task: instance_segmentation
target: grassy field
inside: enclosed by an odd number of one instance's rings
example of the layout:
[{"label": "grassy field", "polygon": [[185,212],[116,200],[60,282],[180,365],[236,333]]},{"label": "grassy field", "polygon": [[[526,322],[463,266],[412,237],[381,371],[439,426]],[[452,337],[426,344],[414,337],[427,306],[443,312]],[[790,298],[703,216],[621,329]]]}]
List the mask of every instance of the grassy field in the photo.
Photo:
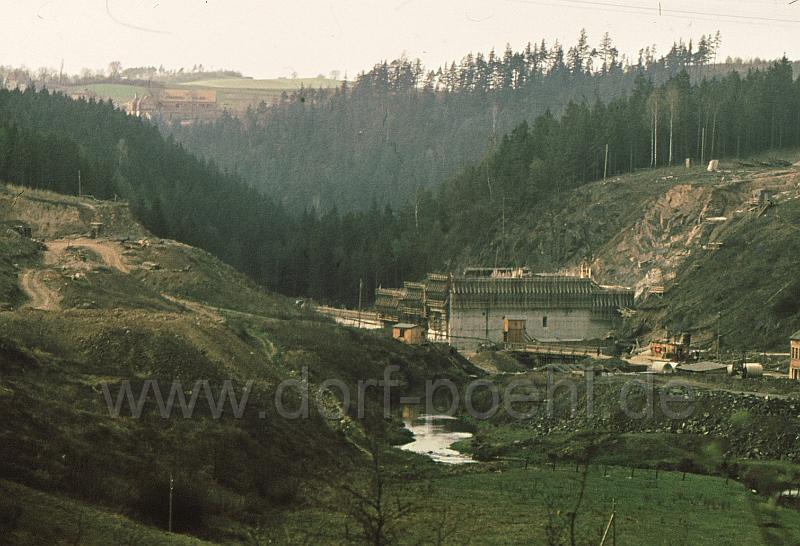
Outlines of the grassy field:
[{"label": "grassy field", "polygon": [[[616,543],[620,545],[687,545],[796,544],[800,541],[800,516],[796,511],[771,505],[747,490],[739,483],[718,478],[675,472],[640,472],[631,477],[627,469],[618,467],[604,468],[591,466],[586,473],[585,493],[575,520],[576,544],[598,544],[615,504],[617,513]],[[421,488],[407,482],[393,484],[389,497],[412,506],[407,516],[394,521],[400,544],[436,543],[440,532],[446,544],[569,544],[570,514],[577,504],[584,472],[576,472],[574,466],[514,468],[486,465],[442,471]],[[322,540],[328,543],[344,543],[345,515],[310,509],[289,515],[285,524],[274,536],[282,534],[295,542]],[[351,520],[349,532],[355,531]]]},{"label": "grassy field", "polygon": [[[158,84],[167,87],[178,87],[213,90],[217,92],[217,101],[220,106],[235,111],[243,111],[250,105],[256,105],[263,101],[268,103],[278,98],[284,92],[292,92],[302,88],[309,89],[330,88],[339,86],[341,81],[324,78],[287,78],[265,79],[239,78],[220,78],[177,83],[162,82]],[[104,83],[70,87],[64,90],[69,93],[83,93],[90,91],[96,94],[100,99],[113,101],[116,105],[121,106],[133,99],[135,95],[143,96],[150,94],[152,90],[142,86],[119,83]]]},{"label": "grassy field", "polygon": [[287,78],[265,79],[237,78],[224,78],[222,79],[214,79],[193,81],[180,84],[181,86],[192,87],[202,87],[222,89],[243,90],[282,91],[288,91],[303,88],[327,88],[336,87],[342,83],[338,80],[334,80],[325,78]]},{"label": "grassy field", "polygon": [[103,99],[111,99],[116,105],[121,105],[133,99],[136,94],[142,96],[151,93],[147,87],[123,84],[89,84],[84,86],[76,86],[68,89],[73,93],[80,93],[88,90],[97,94],[97,96]]}]

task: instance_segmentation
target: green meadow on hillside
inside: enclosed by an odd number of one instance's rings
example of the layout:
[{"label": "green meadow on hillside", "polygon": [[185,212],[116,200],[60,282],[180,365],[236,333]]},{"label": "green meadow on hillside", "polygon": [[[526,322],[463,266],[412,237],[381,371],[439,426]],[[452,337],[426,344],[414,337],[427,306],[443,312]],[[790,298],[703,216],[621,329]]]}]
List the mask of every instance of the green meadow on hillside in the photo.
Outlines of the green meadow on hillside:
[{"label": "green meadow on hillside", "polygon": [[[796,511],[766,503],[739,483],[720,478],[672,472],[638,471],[632,478],[627,468],[590,466],[586,474],[585,493],[578,507],[578,500],[584,474],[582,466],[577,473],[574,465],[560,465],[554,470],[548,466],[523,468],[492,464],[440,469],[420,485],[398,480],[389,486],[388,502],[410,507],[407,516],[392,520],[401,544],[570,544],[570,513],[575,511],[576,544],[599,544],[614,505],[616,510],[616,543],[622,545],[685,545],[796,544],[800,541],[800,516]],[[326,509],[311,508],[292,513],[282,528],[265,533],[264,537],[284,537],[290,543],[344,543],[345,516]],[[351,521],[348,532],[358,535],[360,529]],[[340,502],[347,505],[346,494]]]}]

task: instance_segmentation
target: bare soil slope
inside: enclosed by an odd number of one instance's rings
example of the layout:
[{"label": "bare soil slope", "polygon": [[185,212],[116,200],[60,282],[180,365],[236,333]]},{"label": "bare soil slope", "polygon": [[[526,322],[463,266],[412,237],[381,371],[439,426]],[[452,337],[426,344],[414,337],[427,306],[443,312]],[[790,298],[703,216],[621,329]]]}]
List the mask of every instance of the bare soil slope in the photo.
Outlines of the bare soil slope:
[{"label": "bare soil slope", "polygon": [[[542,204],[524,215],[507,221],[506,236],[498,235],[493,243],[461,260],[463,264],[492,263],[498,260],[530,265],[541,271],[576,270],[583,260],[591,264],[595,278],[602,283],[634,287],[642,308],[627,332],[640,337],[664,334],[667,330],[684,329],[695,332],[699,341],[710,342],[718,313],[722,313],[730,348],[785,349],[788,335],[800,328],[800,308],[782,303],[786,294],[800,295],[800,286],[794,291],[791,256],[795,255],[799,218],[794,215],[800,195],[800,167],[748,166],[724,163],[720,172],[680,168],[646,171],[591,184]],[[759,190],[768,190],[769,207],[755,200]]]}]

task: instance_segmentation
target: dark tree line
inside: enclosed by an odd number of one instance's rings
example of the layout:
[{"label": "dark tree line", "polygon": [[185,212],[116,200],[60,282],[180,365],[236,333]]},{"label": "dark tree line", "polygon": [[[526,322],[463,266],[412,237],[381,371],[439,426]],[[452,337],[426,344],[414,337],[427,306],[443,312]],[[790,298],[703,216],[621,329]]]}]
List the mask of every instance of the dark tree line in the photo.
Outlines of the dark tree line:
[{"label": "dark tree line", "polygon": [[[720,157],[743,156],[774,148],[800,146],[800,83],[793,78],[791,65],[785,58],[768,68],[695,82],[683,70],[660,84],[643,74],[636,75],[631,92],[606,102],[596,100],[567,103],[559,117],[548,112],[516,125],[510,133],[489,143],[488,151],[477,151],[456,176],[441,179],[437,188],[416,187],[406,204],[392,209],[384,200],[372,199],[364,210],[340,212],[334,208],[296,213],[232,175],[220,171],[213,163],[200,161],[152,125],[121,113],[108,103],[70,99],[43,91],[0,91],[0,180],[72,194],[77,193],[77,173],[80,169],[83,191],[104,199],[118,195],[130,201],[133,211],[156,235],[174,238],[210,251],[275,291],[355,306],[360,278],[367,301],[377,285],[396,286],[405,279],[421,278],[427,271],[449,269],[453,260],[487,244],[498,231],[503,216],[514,218],[589,181],[638,169]],[[331,161],[327,168],[341,168],[344,177],[350,167]],[[391,100],[404,103],[409,96],[400,94]],[[432,102],[440,101],[438,92],[430,91]],[[303,111],[303,103],[293,102],[290,107]],[[397,176],[386,162],[386,176]],[[417,118],[420,128],[428,122]]]},{"label": "dark tree line", "polygon": [[530,123],[548,110],[559,117],[571,102],[609,101],[631,92],[641,74],[659,84],[685,70],[697,81],[727,69],[715,65],[719,37],[703,36],[697,44],[678,42],[662,56],[656,56],[655,47],[646,47],[633,60],[620,55],[607,33],[595,46],[583,31],[574,46],[543,42],[528,44],[524,49],[472,54],[431,71],[418,61],[404,58],[381,63],[335,90],[306,89],[287,96],[277,104],[253,109],[240,118],[225,117],[212,124],[166,128],[190,150],[208,158],[295,210],[314,209],[365,210],[373,200],[397,207],[407,204],[422,188],[433,188],[482,155],[490,144],[525,119]]},{"label": "dark tree line", "polygon": [[687,72],[682,72],[660,85],[639,76],[630,95],[607,102],[569,103],[560,119],[546,113],[531,123],[523,122],[500,141],[495,151],[442,186],[434,198],[442,203],[446,214],[440,219],[450,234],[446,248],[460,248],[487,239],[487,233],[497,230],[503,213],[509,217],[530,210],[533,206],[587,182],[644,168],[682,164],[686,158],[703,163],[712,158],[744,157],[770,149],[800,146],[800,80],[793,80],[791,64],[785,58],[764,71],[751,71],[745,78],[736,73],[692,85]]},{"label": "dark tree line", "polygon": [[275,256],[279,254],[282,239],[290,229],[289,217],[267,197],[235,178],[222,173],[212,165],[198,160],[173,141],[162,136],[156,127],[120,112],[110,103],[69,99],[65,96],[29,88],[25,92],[0,90],[0,180],[68,194],[77,194],[79,171],[83,193],[101,199],[112,199],[115,195],[129,201],[135,214],[156,234],[181,240],[208,250],[257,278],[267,281],[276,276]]}]

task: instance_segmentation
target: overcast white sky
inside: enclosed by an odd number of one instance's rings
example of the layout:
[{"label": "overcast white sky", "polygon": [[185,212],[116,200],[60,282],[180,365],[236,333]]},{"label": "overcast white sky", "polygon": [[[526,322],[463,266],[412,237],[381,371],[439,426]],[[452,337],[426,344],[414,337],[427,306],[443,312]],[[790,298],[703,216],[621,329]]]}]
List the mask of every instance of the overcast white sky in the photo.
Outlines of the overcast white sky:
[{"label": "overcast white sky", "polygon": [[595,45],[606,30],[610,32],[621,52],[634,56],[643,45],[657,43],[659,52],[665,52],[675,38],[695,38],[720,29],[724,41],[720,56],[776,58],[785,53],[792,59],[800,59],[800,0],[792,5],[786,0],[643,0],[287,0],[280,2],[269,0],[0,0],[0,64],[58,67],[62,59],[68,72],[76,72],[83,67],[100,68],[117,59],[125,66],[162,65],[172,68],[202,63],[205,67],[232,68],[257,77],[287,76],[294,71],[305,77],[337,70],[353,75],[382,59],[393,59],[404,53],[411,58],[420,57],[429,68],[461,57],[469,51],[486,51],[492,47],[502,51],[508,41],[516,50],[529,41],[558,40],[571,45],[583,26]]}]

